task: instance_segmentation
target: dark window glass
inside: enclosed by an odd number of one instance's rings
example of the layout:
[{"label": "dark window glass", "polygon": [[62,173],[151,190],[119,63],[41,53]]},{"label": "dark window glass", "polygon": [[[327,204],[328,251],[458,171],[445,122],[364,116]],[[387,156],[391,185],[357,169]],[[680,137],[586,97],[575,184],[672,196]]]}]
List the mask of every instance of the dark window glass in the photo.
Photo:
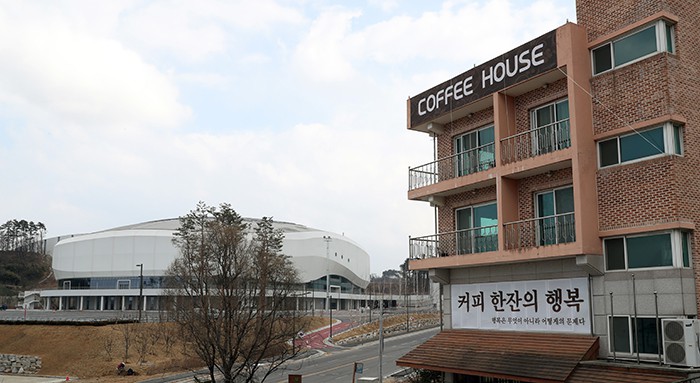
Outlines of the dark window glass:
[{"label": "dark window glass", "polygon": [[619,163],[618,155],[618,151],[617,138],[605,141],[599,142],[599,147],[600,163],[601,167],[613,165]]},{"label": "dark window glass", "polygon": [[621,162],[624,162],[646,157],[662,154],[665,152],[663,133],[663,127],[656,128],[620,137],[620,158]]},{"label": "dark window glass", "polygon": [[[637,326],[633,325],[636,323],[632,318],[633,326],[633,331],[636,331],[637,340],[633,342],[633,347],[635,353],[637,349],[635,344],[638,343],[640,353],[651,354],[658,354],[659,350],[658,346],[657,331],[657,322],[655,318],[637,318]],[[658,335],[661,336],[661,330],[659,326],[658,331]]]},{"label": "dark window glass", "polygon": [[682,155],[682,130],[681,126],[677,125],[673,125],[674,137],[674,149],[675,149],[674,153],[678,155]]},{"label": "dark window glass", "polygon": [[628,262],[628,268],[641,268],[652,267],[673,266],[671,246],[671,235],[667,233],[663,234],[637,237],[630,237],[626,238]]},{"label": "dark window glass", "polygon": [[608,239],[604,241],[605,248],[606,262],[606,266],[607,270],[625,270],[624,243],[623,238],[615,238],[613,239]]},{"label": "dark window glass", "polygon": [[618,352],[630,353],[630,334],[629,321],[627,317],[613,317],[611,322],[612,336],[614,340],[614,350]]},{"label": "dark window glass", "polygon": [[666,23],[665,25],[666,31],[666,48],[667,52],[673,53],[674,52],[673,41],[673,33],[674,29],[672,25]]},{"label": "dark window glass", "polygon": [[689,234],[688,232],[684,232],[680,235],[682,235],[682,248],[683,266],[686,267],[690,267],[690,251],[689,247],[690,243],[689,238]]},{"label": "dark window glass", "polygon": [[657,51],[656,38],[656,26],[653,25],[643,30],[635,33],[617,41],[613,42],[614,60],[615,66],[619,66],[647,55]]},{"label": "dark window glass", "polygon": [[594,73],[597,74],[608,70],[612,68],[611,49],[611,44],[607,44],[593,50],[593,57]]}]

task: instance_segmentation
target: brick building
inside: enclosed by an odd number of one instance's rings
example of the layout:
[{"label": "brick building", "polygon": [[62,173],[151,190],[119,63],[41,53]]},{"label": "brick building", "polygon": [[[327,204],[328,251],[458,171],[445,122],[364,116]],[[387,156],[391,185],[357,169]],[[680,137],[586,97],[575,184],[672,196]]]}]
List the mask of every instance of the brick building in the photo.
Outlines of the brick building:
[{"label": "brick building", "polygon": [[446,382],[563,382],[618,381],[673,382],[692,376],[700,365],[698,306],[700,279],[700,253],[695,230],[700,224],[700,6],[696,0],[576,0],[578,24],[569,23],[408,99],[408,129],[429,134],[434,138],[435,161],[409,169],[408,199],[429,202],[435,209],[437,233],[410,238],[410,268],[429,271],[431,278],[441,286],[444,330],[397,361],[399,365],[445,372]]}]

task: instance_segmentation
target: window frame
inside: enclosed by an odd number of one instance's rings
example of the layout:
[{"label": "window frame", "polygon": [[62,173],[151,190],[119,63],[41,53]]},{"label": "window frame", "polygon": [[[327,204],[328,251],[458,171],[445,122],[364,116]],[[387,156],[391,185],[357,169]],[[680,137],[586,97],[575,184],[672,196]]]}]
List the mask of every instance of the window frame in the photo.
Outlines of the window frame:
[{"label": "window frame", "polygon": [[[675,230],[666,230],[608,237],[603,239],[603,251],[605,272],[625,272],[637,270],[677,269],[687,269],[692,267],[692,241],[691,232],[684,230],[673,229]],[[658,235],[669,234],[670,236],[672,264],[667,266],[660,266],[629,268],[629,258],[627,246],[627,238],[638,238]],[[614,239],[623,239],[623,245],[624,269],[608,269],[608,258],[609,256],[605,242]],[[689,256],[689,263],[687,267],[685,264],[683,254],[683,238],[685,235],[687,239],[687,248]]]},{"label": "window frame", "polygon": [[[684,144],[684,125],[671,122],[667,122],[662,124],[644,128],[600,140],[596,142],[598,168],[601,169],[640,162],[666,156],[684,156],[685,145]],[[621,156],[621,138],[637,135],[656,129],[662,129],[664,151],[650,156],[645,156],[626,161],[622,161]],[[616,163],[603,165],[601,155],[601,144],[607,143],[612,141],[616,141],[617,157]],[[681,153],[676,153],[677,149]]]},{"label": "window frame", "polygon": [[[535,208],[534,214],[536,221],[537,230],[536,231],[536,243],[540,246],[544,246],[569,243],[575,242],[575,207],[571,212],[561,213],[557,213],[556,193],[558,190],[570,189],[573,197],[573,183],[561,186],[544,190],[536,191],[533,197]],[[560,231],[560,227],[557,223],[559,218],[566,215],[572,215],[574,218],[573,224],[574,228],[574,240],[569,242],[564,242],[559,240],[561,235]],[[539,216],[540,207],[539,196],[548,193],[552,193],[552,197],[554,213],[553,215],[543,216]],[[542,239],[542,222],[546,219],[553,219],[555,223],[555,235],[556,241],[553,243],[547,243],[543,237]]]},{"label": "window frame", "polygon": [[[568,97],[564,97],[532,108],[529,113],[530,117],[530,127],[531,149],[533,155],[538,155],[550,153],[571,147],[571,140],[570,123],[571,113],[569,108]],[[545,148],[541,148],[539,141],[537,138],[537,130],[547,128],[552,129],[554,136],[554,146],[548,150]],[[538,127],[537,112],[542,109],[551,107],[553,111],[553,121],[548,124]],[[567,123],[568,137],[568,145],[565,145],[560,142],[560,138],[558,137],[559,127],[563,123]],[[560,104],[566,102],[568,114],[566,118],[559,118],[557,106]]]},{"label": "window frame", "polygon": [[[474,226],[475,220],[474,209],[490,205],[494,205],[497,209],[498,205],[496,200],[486,202],[455,208],[454,213],[455,241],[455,254],[474,254],[498,250],[498,245],[496,241],[496,249],[485,251],[478,251],[475,238],[480,237],[487,237],[485,236],[478,236],[474,234],[477,229],[494,227],[495,231],[492,235],[498,236],[498,217],[496,217],[496,222],[494,225],[484,226]],[[470,227],[466,229],[458,229],[458,211],[467,209],[471,210],[470,217]],[[469,232],[469,239],[471,243],[470,252],[466,253],[459,252],[462,247],[459,243],[464,240],[460,236],[460,232],[465,230]]]},{"label": "window frame", "polygon": [[[459,177],[464,176],[493,168],[495,165],[495,124],[491,123],[455,136],[453,139],[453,155],[455,158],[455,175]],[[472,172],[472,167],[467,167],[465,164],[466,161],[462,161],[462,155],[471,151],[475,151],[477,154],[477,159],[476,170]],[[482,152],[488,152],[483,149],[490,145],[493,145],[493,162],[481,164],[478,154]],[[458,151],[458,145],[462,148],[461,140],[465,137],[473,134],[475,137],[476,147],[466,150]],[[493,142],[485,144],[480,142],[480,135],[479,133],[488,129],[492,129]],[[487,166],[492,163],[492,166]]]},{"label": "window frame", "polygon": [[[624,356],[632,356],[637,354],[635,341],[636,331],[633,331],[634,318],[634,316],[625,314],[619,315],[611,315],[607,314],[607,326],[608,350],[611,355],[614,351],[617,355],[621,354]],[[612,327],[613,323],[612,318],[627,318],[627,335],[629,338],[629,352],[617,350],[613,350],[614,343]],[[663,319],[678,319],[674,316],[659,316],[658,319],[654,316],[650,315],[637,315],[637,319],[657,319],[657,322],[659,339],[657,339],[657,349],[660,344],[661,353],[663,354],[663,336],[661,324]],[[639,355],[649,357],[658,357],[658,351],[651,353],[640,352]]]},{"label": "window frame", "polygon": [[[591,70],[594,76],[609,72],[635,63],[657,54],[662,53],[668,53],[675,54],[676,50],[675,31],[675,23],[669,20],[662,18],[634,29],[624,34],[590,49]],[[616,65],[615,58],[614,44],[652,27],[655,27],[655,37],[656,49],[655,51],[626,62],[622,64]],[[605,46],[609,46],[609,57],[611,64],[610,68],[596,73],[595,58],[595,51]],[[670,39],[667,37],[670,32]]]}]

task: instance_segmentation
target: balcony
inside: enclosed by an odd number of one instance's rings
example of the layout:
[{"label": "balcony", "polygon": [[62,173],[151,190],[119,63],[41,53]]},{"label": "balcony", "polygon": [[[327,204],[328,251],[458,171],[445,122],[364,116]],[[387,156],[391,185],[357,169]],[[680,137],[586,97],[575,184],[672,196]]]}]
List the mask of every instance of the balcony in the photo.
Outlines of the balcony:
[{"label": "balcony", "polygon": [[501,140],[501,161],[503,165],[568,148],[571,146],[571,142],[569,118],[508,137]]},{"label": "balcony", "polygon": [[[499,251],[498,244],[498,225],[470,229],[454,231],[419,237],[409,239],[409,259],[423,259]],[[574,213],[568,213],[507,223],[503,225],[504,244],[506,250],[519,250],[568,243],[572,243],[576,241]]]},{"label": "balcony", "polygon": [[413,168],[409,169],[409,191],[439,183],[439,182],[471,174],[489,169],[495,167],[495,158],[494,154],[495,150],[494,144],[492,143],[466,151]]},{"label": "balcony", "polygon": [[561,214],[521,221],[517,221],[504,224],[504,245],[506,250],[513,250],[575,242],[576,238],[575,231],[575,220],[574,213]]},{"label": "balcony", "polygon": [[498,225],[488,226],[442,233],[414,238],[409,238],[409,255],[411,259],[421,259],[466,254],[470,254],[494,251],[498,250]]}]

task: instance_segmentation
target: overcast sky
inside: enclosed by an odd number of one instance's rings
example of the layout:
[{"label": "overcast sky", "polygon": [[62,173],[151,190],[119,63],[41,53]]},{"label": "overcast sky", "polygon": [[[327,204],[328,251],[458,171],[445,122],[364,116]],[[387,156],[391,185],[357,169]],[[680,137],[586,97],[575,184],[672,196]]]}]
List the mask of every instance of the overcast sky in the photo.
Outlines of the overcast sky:
[{"label": "overcast sky", "polygon": [[358,243],[370,254],[372,274],[398,267],[408,255],[408,237],[432,234],[433,214],[427,203],[407,201],[408,167],[432,161],[431,139],[425,134],[406,130],[406,99],[576,18],[574,0],[354,1],[297,0],[213,1],[0,1],[0,223],[12,219],[42,220],[51,236],[98,231],[123,225],[184,215],[201,200],[214,205],[227,201],[244,217],[268,216],[346,235]]}]

